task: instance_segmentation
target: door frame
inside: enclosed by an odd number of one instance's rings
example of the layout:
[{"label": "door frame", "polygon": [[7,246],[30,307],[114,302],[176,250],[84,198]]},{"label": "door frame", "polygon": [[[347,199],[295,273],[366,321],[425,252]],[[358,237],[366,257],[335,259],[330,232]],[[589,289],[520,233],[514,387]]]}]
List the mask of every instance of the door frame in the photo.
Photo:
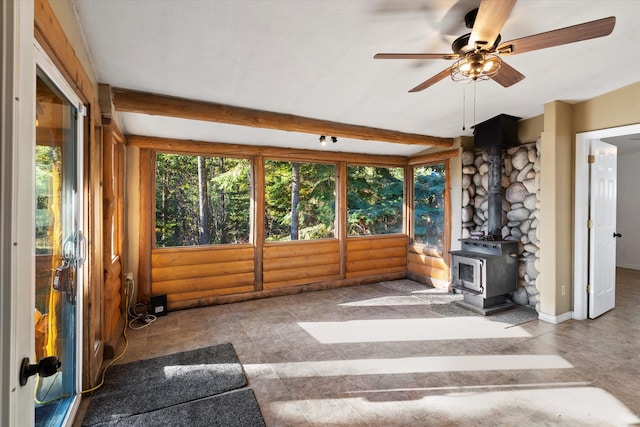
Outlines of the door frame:
[{"label": "door frame", "polygon": [[592,140],[631,134],[640,133],[640,124],[630,125],[586,132],[576,134],[574,193],[574,213],[573,272],[573,306],[572,319],[583,320],[587,319],[588,309],[588,301],[586,288],[588,280],[589,234],[587,226],[589,207],[589,170],[588,157]]},{"label": "door frame", "polygon": [[[34,87],[35,85],[35,73],[38,68],[48,77],[51,82],[77,109],[76,128],[76,149],[75,153],[76,161],[75,166],[77,170],[76,179],[76,198],[75,202],[77,211],[75,218],[77,224],[76,229],[80,234],[84,233],[85,214],[84,193],[84,119],[86,115],[86,109],[80,97],[67,81],[44,49],[37,40],[33,38],[34,61],[33,65],[34,73]],[[78,410],[81,398],[83,366],[83,322],[84,288],[87,278],[86,270],[83,266],[87,256],[87,247],[85,241],[84,248],[83,260],[76,268],[76,294],[75,357],[75,374],[74,378],[76,394],[63,421],[63,425],[71,425]],[[35,298],[35,278],[33,279],[31,291]],[[35,153],[35,135],[32,150]],[[35,166],[35,155],[33,155],[32,162]],[[31,250],[35,250],[35,241]],[[29,193],[33,195],[33,188]],[[31,306],[36,306],[34,301]],[[35,118],[31,123],[35,123]]]},{"label": "door frame", "polygon": [[0,118],[1,122],[0,141],[0,254],[0,328],[0,425],[12,427],[34,425],[33,379],[24,387],[20,387],[18,372],[23,357],[33,358],[34,350],[34,323],[33,308],[35,301],[33,286],[35,279],[35,237],[33,231],[34,219],[24,212],[34,212],[35,206],[33,195],[35,154],[33,148],[35,141],[35,60],[33,43],[34,1],[7,1],[0,6],[0,44],[4,53],[0,58]]}]

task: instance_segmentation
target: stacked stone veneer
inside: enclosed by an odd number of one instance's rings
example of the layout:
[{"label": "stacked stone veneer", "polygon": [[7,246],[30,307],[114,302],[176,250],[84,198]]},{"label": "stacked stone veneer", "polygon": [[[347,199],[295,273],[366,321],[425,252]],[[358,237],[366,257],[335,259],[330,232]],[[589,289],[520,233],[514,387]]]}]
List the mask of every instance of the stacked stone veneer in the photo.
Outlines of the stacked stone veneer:
[{"label": "stacked stone veneer", "polygon": [[[513,301],[519,304],[534,306],[539,312],[539,293],[537,284],[539,267],[539,222],[538,217],[540,200],[539,185],[540,168],[539,141],[503,150],[503,165],[502,174],[503,202],[502,239],[519,241],[518,289],[512,296]],[[463,172],[462,183],[462,238],[468,238],[471,231],[483,231],[487,234],[488,224],[487,212],[488,206],[488,156],[486,152],[476,151],[464,151],[462,155]]]}]

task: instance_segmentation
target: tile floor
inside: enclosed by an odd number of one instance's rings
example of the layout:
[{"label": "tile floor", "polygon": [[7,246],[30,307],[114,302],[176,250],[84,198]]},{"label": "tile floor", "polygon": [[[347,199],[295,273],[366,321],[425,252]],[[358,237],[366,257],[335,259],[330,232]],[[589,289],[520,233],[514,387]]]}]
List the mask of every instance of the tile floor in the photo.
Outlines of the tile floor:
[{"label": "tile floor", "polygon": [[640,425],[640,271],[619,269],[618,274],[617,307],[596,320],[570,321],[555,325],[536,320],[513,326],[471,314],[467,317],[445,317],[430,310],[429,303],[408,293],[379,284],[309,293],[169,313],[148,328],[129,332],[129,350],[120,363],[225,342],[233,343],[258,400],[267,426],[451,426]]}]

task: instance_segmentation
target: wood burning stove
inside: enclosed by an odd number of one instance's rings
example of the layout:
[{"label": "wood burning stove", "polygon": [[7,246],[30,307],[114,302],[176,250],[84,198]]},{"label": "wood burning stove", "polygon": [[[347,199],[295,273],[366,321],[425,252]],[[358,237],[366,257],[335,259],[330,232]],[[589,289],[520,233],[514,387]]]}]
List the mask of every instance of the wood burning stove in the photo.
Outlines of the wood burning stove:
[{"label": "wood burning stove", "polygon": [[457,251],[451,251],[452,259],[452,280],[451,287],[464,293],[464,300],[458,303],[472,311],[487,315],[514,307],[512,303],[506,300],[507,295],[517,290],[518,241],[462,239],[462,249]]},{"label": "wood burning stove", "polygon": [[471,239],[462,239],[462,248],[458,251],[451,251],[452,259],[452,287],[464,293],[464,300],[460,304],[467,308],[485,315],[513,307],[513,303],[506,301],[506,295],[517,291],[518,241],[501,241],[502,217],[502,158],[501,154],[503,147],[517,146],[517,122],[519,118],[502,114],[475,126],[474,133],[474,144],[476,149],[487,150],[489,163],[487,197],[488,205],[487,234],[478,235]]}]

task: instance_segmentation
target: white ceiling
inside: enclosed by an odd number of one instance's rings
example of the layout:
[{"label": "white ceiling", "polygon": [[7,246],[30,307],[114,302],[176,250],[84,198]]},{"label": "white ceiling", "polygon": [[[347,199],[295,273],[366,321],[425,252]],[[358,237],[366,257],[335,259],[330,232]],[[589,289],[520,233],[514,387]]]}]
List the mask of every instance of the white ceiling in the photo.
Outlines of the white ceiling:
[{"label": "white ceiling", "polygon": [[607,138],[603,138],[602,141],[609,143],[618,147],[617,154],[622,155],[632,154],[640,152],[640,134],[634,134],[630,135],[627,135]]},{"label": "white ceiling", "polygon": [[[449,53],[452,40],[468,31],[463,22],[465,13],[479,5],[479,0],[297,0],[73,0],[99,81],[119,87],[351,124],[443,137],[471,135],[471,125],[502,113],[528,118],[542,114],[544,103],[560,99],[574,104],[638,81],[640,74],[640,32],[636,23],[640,12],[640,0],[519,0],[500,34],[505,41],[609,16],[616,16],[616,26],[611,36],[503,58],[527,77],[521,82],[507,89],[490,80],[475,84],[475,110],[474,114],[474,87],[446,79],[420,93],[406,91],[449,66],[449,60],[373,60],[377,52],[420,52]],[[119,115],[124,133],[218,142],[319,149],[318,136],[129,113]],[[428,147],[342,139],[326,146],[327,150],[379,154],[412,155]],[[463,92],[466,87],[466,131],[462,131]]]}]

